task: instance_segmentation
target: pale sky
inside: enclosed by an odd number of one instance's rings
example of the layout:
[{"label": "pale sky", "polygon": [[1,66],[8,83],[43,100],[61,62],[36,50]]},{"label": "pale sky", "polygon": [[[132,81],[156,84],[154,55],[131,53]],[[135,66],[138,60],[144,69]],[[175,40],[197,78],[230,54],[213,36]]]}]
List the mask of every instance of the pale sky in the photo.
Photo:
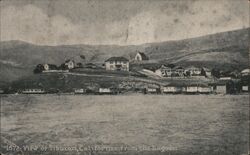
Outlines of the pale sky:
[{"label": "pale sky", "polygon": [[101,44],[134,45],[146,43],[185,39],[215,33],[245,28],[249,27],[249,4],[248,0],[1,0],[1,40],[21,40],[36,44],[45,45],[80,44]]}]

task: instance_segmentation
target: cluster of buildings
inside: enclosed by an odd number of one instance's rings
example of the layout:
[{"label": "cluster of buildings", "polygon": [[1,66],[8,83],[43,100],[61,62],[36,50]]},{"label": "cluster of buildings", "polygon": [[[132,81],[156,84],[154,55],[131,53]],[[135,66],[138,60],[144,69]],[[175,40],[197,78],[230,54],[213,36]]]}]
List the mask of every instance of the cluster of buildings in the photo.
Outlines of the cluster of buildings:
[{"label": "cluster of buildings", "polygon": [[[164,77],[175,77],[194,76],[211,76],[211,70],[207,68],[203,67],[201,68],[193,66],[190,66],[186,68],[180,67],[182,66],[161,65],[161,67],[154,70],[154,73],[159,76]],[[130,61],[124,57],[111,57],[105,61],[105,69],[108,70],[125,71],[129,71],[130,67]],[[134,61],[145,61],[149,60],[149,57],[145,55],[145,54],[141,52],[137,52],[137,53],[135,56]]]},{"label": "cluster of buildings", "polygon": [[[89,89],[85,88],[73,88],[71,92],[64,92],[64,94],[117,94],[122,92],[117,90],[118,89],[110,88],[103,88],[101,87],[96,90]],[[33,89],[25,89],[17,93],[26,94],[50,94],[51,92],[49,91],[47,91],[41,88],[37,88]],[[58,91],[56,92],[52,92],[54,93],[62,93]]]},{"label": "cluster of buildings", "polygon": [[155,75],[156,74],[162,77],[176,77],[193,76],[205,76],[210,77],[211,75],[211,70],[207,68],[203,67],[201,68],[193,66],[190,66],[186,68],[180,67],[182,66],[177,66],[171,67],[166,65],[162,65],[160,68],[155,71]]},{"label": "cluster of buildings", "polygon": [[[147,93],[220,93],[243,92],[249,92],[249,85],[250,69],[244,69],[241,73],[241,81],[236,84],[227,84],[233,81],[232,80],[231,77],[223,77],[219,78],[219,82],[213,85],[207,85],[205,86],[200,84],[198,85],[188,85],[178,86],[178,84],[171,85],[165,86],[159,86],[159,88],[143,88],[142,92]],[[191,66],[188,67],[176,66],[172,64],[167,65],[162,65],[152,70],[148,69],[154,74],[161,77],[190,77],[201,76],[210,77],[214,76],[211,70],[207,68],[203,67],[199,67]],[[104,61],[102,68],[109,71],[130,71],[130,62],[137,62],[148,61],[150,58],[143,53],[138,51],[135,56],[133,61],[131,61],[124,57],[111,57]],[[53,64],[45,64],[41,65],[41,64],[37,65],[36,70],[43,72],[67,72],[72,69],[77,68],[88,68],[95,69],[100,67],[93,63],[87,63],[83,65],[82,63],[77,63],[73,60],[68,59],[62,64],[58,67]],[[99,90],[95,90],[95,93],[104,94],[110,94],[117,93],[117,89],[105,88],[99,88]],[[43,89],[28,89],[21,92],[24,93],[46,93]],[[78,88],[73,90],[75,94],[83,94],[89,92],[84,88]]]},{"label": "cluster of buildings", "polygon": [[169,85],[159,88],[147,88],[145,89],[145,93],[154,94],[162,94],[160,93],[169,94],[202,94],[221,93],[223,94],[225,92],[223,92],[218,89],[218,91],[217,92],[217,87],[201,85],[190,85],[186,86]]},{"label": "cluster of buildings", "polygon": [[[88,63],[83,65],[82,63],[77,63],[73,60],[69,60],[71,59],[67,60],[60,66],[58,68],[56,65],[52,64],[44,64],[40,66],[43,73],[44,72],[53,72],[67,70],[71,70],[71,69],[84,67],[89,68],[97,68],[97,65],[96,65],[92,63]],[[127,58],[123,57],[111,57],[106,60],[105,59],[104,65],[106,70],[117,71],[128,71],[130,70],[129,61]],[[137,53],[134,59],[136,61],[142,61],[149,60],[149,59],[145,54],[141,52],[137,52]]]},{"label": "cluster of buildings", "polygon": [[81,68],[85,67],[86,68],[90,68],[94,69],[98,67],[96,64],[91,63],[87,63],[83,65],[82,63],[77,63],[73,60],[66,60],[64,63],[59,66],[57,66],[53,64],[41,64],[37,65],[34,71],[37,70],[39,70],[35,73],[40,73],[44,72],[42,73],[51,72],[69,72],[69,70],[77,68]]},{"label": "cluster of buildings", "polygon": [[[73,88],[72,91],[68,92],[64,92],[64,93],[73,94],[100,94],[98,95],[105,94],[121,94],[127,92],[134,92],[146,94],[229,94],[236,93],[231,91],[237,91],[239,92],[237,93],[249,92],[248,85],[244,85],[239,88],[239,90],[235,90],[235,86],[225,83],[221,83],[219,84],[207,84],[209,85],[202,84],[180,85],[172,84],[163,86],[151,87],[150,86],[133,90],[129,90],[129,91],[123,88],[105,87],[100,87],[96,89],[82,88]],[[27,94],[47,94],[52,93],[41,88],[37,88],[35,89],[25,89],[18,93]],[[52,92],[55,93],[63,93],[58,91],[59,92]]]}]

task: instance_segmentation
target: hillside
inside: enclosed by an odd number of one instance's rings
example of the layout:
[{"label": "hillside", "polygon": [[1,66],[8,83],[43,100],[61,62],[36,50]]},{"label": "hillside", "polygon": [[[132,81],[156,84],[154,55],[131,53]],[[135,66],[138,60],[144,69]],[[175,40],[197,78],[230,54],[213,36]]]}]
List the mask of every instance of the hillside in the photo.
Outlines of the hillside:
[{"label": "hillside", "polygon": [[[20,41],[6,41],[0,42],[0,68],[1,66],[0,75],[1,81],[10,81],[15,80],[24,75],[32,74],[32,70],[38,63],[50,63],[59,65],[67,59],[73,57],[79,61],[104,63],[103,62],[108,58],[112,56],[124,56],[132,60],[137,50],[138,50],[147,54],[151,60],[164,63],[175,63],[183,65],[204,65],[208,67],[215,67],[223,69],[242,69],[248,66],[248,45],[249,39],[248,34],[249,28],[233,31],[220,33],[201,37],[188,39],[177,41],[172,41],[139,45],[122,46],[112,45],[73,45],[51,46],[40,46]],[[80,59],[79,55],[84,55],[87,59],[85,60]]]},{"label": "hillside", "polygon": [[86,88],[97,91],[99,87],[108,88],[112,87],[117,88],[126,89],[126,91],[132,90],[134,87],[139,88],[144,88],[147,86],[155,87],[159,85],[169,84],[169,81],[161,81],[150,78],[141,77],[135,74],[130,75],[127,72],[121,73],[123,75],[103,70],[105,71],[90,72],[90,74],[79,73],[79,71],[67,73],[51,73],[35,74],[27,77],[27,76],[21,78],[15,81],[10,84],[11,88],[3,87],[12,93],[21,90],[25,88],[42,88],[49,92],[59,91],[60,92],[72,92],[74,88]]}]

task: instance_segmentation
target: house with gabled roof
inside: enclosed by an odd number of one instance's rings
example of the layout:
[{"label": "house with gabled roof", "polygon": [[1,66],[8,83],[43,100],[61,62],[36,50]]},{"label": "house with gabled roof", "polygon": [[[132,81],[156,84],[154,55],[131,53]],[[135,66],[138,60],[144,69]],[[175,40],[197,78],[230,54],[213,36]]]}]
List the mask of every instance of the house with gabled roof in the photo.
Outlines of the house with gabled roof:
[{"label": "house with gabled roof", "polygon": [[75,61],[73,60],[69,60],[71,59],[65,61],[65,66],[68,68],[66,69],[71,69],[75,68]]},{"label": "house with gabled roof", "polygon": [[105,66],[106,70],[122,71],[129,71],[129,60],[124,57],[112,57],[108,59],[105,62]]},{"label": "house with gabled roof", "polygon": [[146,56],[146,54],[142,52],[137,52],[136,56],[135,57],[135,61],[142,61],[149,60],[148,56]]}]

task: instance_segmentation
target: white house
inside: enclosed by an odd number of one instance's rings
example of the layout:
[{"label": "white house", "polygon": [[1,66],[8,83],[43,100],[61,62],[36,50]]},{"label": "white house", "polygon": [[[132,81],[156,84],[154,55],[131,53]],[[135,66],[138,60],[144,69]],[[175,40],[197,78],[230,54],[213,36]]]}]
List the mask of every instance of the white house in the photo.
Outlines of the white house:
[{"label": "white house", "polygon": [[113,91],[109,88],[99,88],[99,91],[97,91],[101,94],[111,94],[112,92]]},{"label": "white house", "polygon": [[171,76],[173,72],[171,68],[164,65],[163,64],[160,68],[155,71],[156,74],[163,77],[171,77]]},{"label": "white house", "polygon": [[186,75],[189,71],[190,75],[191,76],[200,76],[201,74],[201,68],[195,67],[193,66],[189,66],[191,67],[187,67],[185,70]]},{"label": "white house", "polygon": [[141,52],[137,52],[136,57],[135,55],[135,60],[138,61],[142,61],[149,60],[149,59],[145,54]]},{"label": "white house", "polygon": [[48,64],[44,64],[44,69],[45,71],[49,70],[49,65]]},{"label": "white house", "polygon": [[163,74],[160,68],[156,70],[155,69],[155,74],[159,76],[163,77]]},{"label": "white house", "polygon": [[148,88],[146,89],[147,93],[151,93],[151,94],[155,93],[159,93],[159,88]]},{"label": "white house", "polygon": [[57,70],[58,69],[56,65],[50,64],[44,64],[43,67],[44,67],[44,71]]},{"label": "white house", "polygon": [[75,88],[74,91],[75,94],[82,94],[86,93],[86,89],[80,88]]},{"label": "white house", "polygon": [[129,60],[123,57],[112,57],[108,59],[105,62],[105,66],[106,70],[110,70],[123,71],[129,71]]},{"label": "white house", "polygon": [[198,91],[198,87],[196,86],[187,86],[186,88],[186,92],[189,93],[197,93]]},{"label": "white house", "polygon": [[172,86],[165,86],[163,89],[163,93],[178,93],[182,92],[182,87]]},{"label": "white house", "polygon": [[244,92],[248,92],[249,91],[249,87],[247,85],[243,85],[242,88],[243,93]]},{"label": "white house", "polygon": [[250,75],[250,69],[245,69],[241,71],[241,75],[243,76],[247,76]]},{"label": "white house", "polygon": [[75,68],[75,64],[74,60],[67,60],[66,62],[65,60],[65,65],[68,69],[72,69]]},{"label": "white house", "polygon": [[221,85],[216,85],[215,90],[216,93],[221,94],[226,94],[227,93],[227,89],[226,84],[219,84]]},{"label": "white house", "polygon": [[203,87],[199,86],[198,88],[198,92],[201,93],[210,93],[214,90],[213,89],[212,87],[208,87],[207,85],[207,87]]}]

